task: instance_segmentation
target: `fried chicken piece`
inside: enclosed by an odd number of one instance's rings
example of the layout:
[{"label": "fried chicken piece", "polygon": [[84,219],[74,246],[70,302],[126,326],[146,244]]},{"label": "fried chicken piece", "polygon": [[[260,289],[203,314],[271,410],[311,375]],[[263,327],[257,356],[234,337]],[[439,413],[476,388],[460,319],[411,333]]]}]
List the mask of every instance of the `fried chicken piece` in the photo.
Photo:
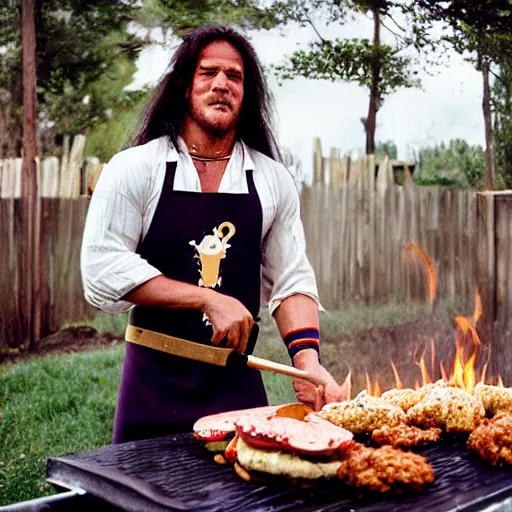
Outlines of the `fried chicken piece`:
[{"label": "fried chicken piece", "polygon": [[447,386],[437,386],[435,385],[426,392],[424,399],[414,406],[409,409],[407,413],[408,421],[411,425],[418,426],[422,428],[440,428],[450,432],[472,432],[475,428],[485,417],[485,411],[481,399],[461,389]]},{"label": "fried chicken piece", "polygon": [[512,388],[504,388],[496,386],[481,384],[476,384],[473,394],[481,399],[488,416],[492,416],[499,412],[503,411],[512,412]]},{"label": "fried chicken piece", "polygon": [[364,488],[372,491],[383,492],[390,491],[421,490],[427,485],[434,481],[434,471],[425,458],[414,453],[397,450],[389,446],[384,446],[377,449],[365,447],[359,444],[347,454],[341,464],[337,474],[339,478],[349,485],[359,488]]},{"label": "fried chicken piece", "polygon": [[512,414],[508,413],[500,413],[490,420],[487,419],[471,433],[466,444],[468,449],[477,453],[481,459],[488,461],[493,465],[498,465],[501,461],[512,465]]},{"label": "fried chicken piece", "polygon": [[424,391],[420,389],[416,390],[409,388],[403,389],[392,389],[383,393],[381,398],[394,405],[401,408],[405,412],[418,403],[423,399],[425,395]]},{"label": "fried chicken piece", "polygon": [[403,449],[409,449],[427,444],[434,443],[438,441],[442,432],[440,428],[432,428],[425,430],[420,429],[416,427],[402,424],[394,427],[385,426],[372,432],[372,441],[380,445],[389,445],[394,448]]},{"label": "fried chicken piece", "polygon": [[380,398],[369,396],[365,390],[352,400],[344,402],[327,404],[324,406],[319,414],[336,425],[344,428],[354,433],[359,433],[370,432],[385,425],[391,426],[395,426],[402,423],[406,423],[407,418],[403,410]]}]

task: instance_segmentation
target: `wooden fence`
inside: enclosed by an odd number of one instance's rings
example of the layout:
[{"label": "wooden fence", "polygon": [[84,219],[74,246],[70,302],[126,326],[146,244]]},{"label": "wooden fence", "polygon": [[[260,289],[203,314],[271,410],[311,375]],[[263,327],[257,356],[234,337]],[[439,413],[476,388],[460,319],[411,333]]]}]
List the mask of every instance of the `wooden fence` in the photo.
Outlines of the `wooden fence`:
[{"label": "wooden fence", "polygon": [[408,250],[411,242],[431,258],[438,275],[437,297],[466,297],[473,302],[476,273],[476,192],[428,187],[398,186],[393,182],[391,162],[387,160],[376,166],[373,157],[365,157],[351,166],[349,178],[345,182],[317,183],[302,189],[302,212],[307,241],[308,254],[316,273],[321,298],[327,309],[341,309],[349,303],[358,302],[368,304],[428,299],[429,288],[424,263],[419,253]]},{"label": "wooden fence", "polygon": [[[41,282],[36,284],[36,302],[40,308],[41,314],[37,318],[42,336],[55,332],[66,322],[85,321],[94,318],[97,311],[84,301],[79,264],[82,234],[90,196],[103,166],[96,158],[84,160],[85,137],[80,135],[71,140],[65,137],[61,158],[49,157],[38,163],[38,203],[36,207],[40,213],[40,240],[35,242],[39,245]],[[22,220],[26,206],[21,198],[22,158],[0,160],[0,353],[7,348],[21,347],[27,340],[26,300],[23,279],[24,244]]]},{"label": "wooden fence", "polygon": [[[494,340],[495,358],[507,353],[507,346],[512,340],[512,323],[509,316],[512,306],[512,192],[482,192],[414,186],[409,164],[393,162],[386,158],[378,164],[371,155],[352,163],[332,150],[329,158],[323,158],[317,149],[315,153],[313,185],[302,188],[302,212],[309,257],[316,273],[321,301],[327,309],[338,310],[355,303],[370,304],[391,302],[405,303],[411,300],[428,301],[430,291],[425,262],[431,262],[437,276],[436,298],[457,299],[457,303],[471,312],[477,290],[482,300],[482,315],[478,324],[484,341]],[[505,372],[512,376],[512,358],[508,358]],[[411,244],[424,252],[411,251]]]},{"label": "wooden fence", "polygon": [[[69,137],[64,138],[61,158],[53,157],[44,158],[38,165],[38,193],[40,197],[51,198],[61,197],[66,198],[76,198],[82,195],[90,195],[96,183],[104,164],[100,163],[97,158],[84,159],[84,151],[86,139],[84,135],[76,135],[71,145]],[[22,158],[17,158],[0,160],[0,198],[21,198]]]},{"label": "wooden fence", "polygon": [[[472,308],[476,286],[482,297],[487,338],[493,338],[496,325],[501,349],[512,338],[509,315],[512,304],[512,193],[488,193],[413,186],[409,164],[386,160],[376,163],[372,156],[353,162],[333,151],[327,159],[317,152],[314,184],[302,188],[302,213],[310,260],[315,270],[322,303],[329,310],[343,309],[349,303],[369,304],[427,299],[429,291],[424,265],[419,253],[406,249],[411,242],[431,258],[438,277],[437,298],[457,298]],[[65,322],[89,320],[97,312],[84,301],[79,265],[81,239],[88,203],[88,192],[92,190],[101,170],[101,164],[83,162],[83,141],[75,140],[68,151],[64,151],[62,160],[44,160],[40,168],[41,253],[42,281],[39,299],[42,306],[42,333],[51,333]],[[18,347],[23,339],[21,272],[20,262],[23,250],[20,220],[23,206],[18,191],[21,179],[14,168],[22,169],[17,160],[1,163],[0,216],[0,346]]]},{"label": "wooden fence", "polygon": [[[85,217],[90,199],[85,197],[76,199],[56,198],[41,198],[41,278],[39,299],[42,309],[42,321],[41,330],[44,335],[57,331],[65,322],[84,321],[94,318],[97,311],[86,303],[84,299],[79,266],[81,242]],[[0,200],[0,238],[2,245],[0,255],[0,346],[16,348],[23,342],[24,327],[23,316],[23,292],[20,285],[22,268],[19,264],[23,250],[23,237],[19,226],[23,205],[22,199],[4,198]]]}]

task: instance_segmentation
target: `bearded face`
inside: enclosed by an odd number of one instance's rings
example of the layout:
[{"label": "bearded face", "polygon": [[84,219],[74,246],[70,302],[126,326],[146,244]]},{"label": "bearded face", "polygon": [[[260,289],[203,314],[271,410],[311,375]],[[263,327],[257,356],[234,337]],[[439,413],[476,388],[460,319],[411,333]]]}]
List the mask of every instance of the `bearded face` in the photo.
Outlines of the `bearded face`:
[{"label": "bearded face", "polygon": [[224,41],[218,41],[210,44],[203,49],[199,57],[198,62],[188,94],[189,106],[188,117],[205,131],[215,136],[222,136],[229,132],[234,131],[241,111],[244,93],[244,68],[242,56],[232,45]]}]

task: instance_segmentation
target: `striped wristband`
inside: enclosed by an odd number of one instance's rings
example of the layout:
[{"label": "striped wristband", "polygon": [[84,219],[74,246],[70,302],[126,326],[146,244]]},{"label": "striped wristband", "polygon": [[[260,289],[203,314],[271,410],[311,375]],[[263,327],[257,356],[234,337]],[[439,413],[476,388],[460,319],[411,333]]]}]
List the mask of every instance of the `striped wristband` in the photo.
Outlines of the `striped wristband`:
[{"label": "striped wristband", "polygon": [[319,330],[315,328],[305,328],[293,331],[292,331],[285,336],[284,341],[291,359],[300,351],[306,349],[315,349],[319,354],[319,341],[320,337]]}]

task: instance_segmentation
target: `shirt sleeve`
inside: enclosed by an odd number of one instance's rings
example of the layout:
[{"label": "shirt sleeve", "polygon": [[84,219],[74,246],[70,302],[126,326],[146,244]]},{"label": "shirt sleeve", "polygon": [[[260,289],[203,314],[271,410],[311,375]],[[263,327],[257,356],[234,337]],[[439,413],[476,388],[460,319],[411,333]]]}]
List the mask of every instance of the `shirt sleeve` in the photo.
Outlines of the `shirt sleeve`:
[{"label": "shirt sleeve", "polygon": [[128,310],[133,304],[119,299],[139,285],[161,274],[158,270],[137,254],[136,250],[142,235],[144,216],[146,211],[144,198],[147,198],[150,180],[150,163],[145,163],[136,147],[116,155],[103,169],[91,199],[85,223],[81,252],[81,274],[86,300],[92,305],[108,313],[120,313]]},{"label": "shirt sleeve", "polygon": [[262,270],[262,284],[263,302],[268,302],[269,312],[273,314],[283,299],[296,294],[303,294],[312,298],[319,304],[317,286],[314,272],[306,254],[306,244],[303,226],[300,215],[300,205],[299,194],[291,174],[283,167],[276,178],[277,191],[275,196],[277,200],[276,215],[263,241]]}]

